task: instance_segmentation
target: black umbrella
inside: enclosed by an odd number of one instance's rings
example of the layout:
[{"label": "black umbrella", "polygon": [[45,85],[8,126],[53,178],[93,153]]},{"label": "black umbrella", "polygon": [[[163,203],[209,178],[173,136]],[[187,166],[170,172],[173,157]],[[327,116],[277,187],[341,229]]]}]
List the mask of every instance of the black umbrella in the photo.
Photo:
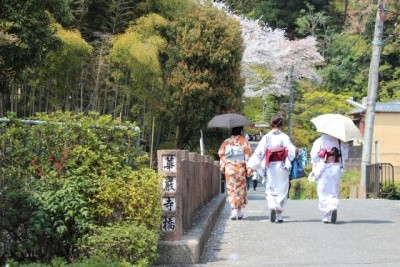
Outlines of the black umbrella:
[{"label": "black umbrella", "polygon": [[228,114],[217,115],[212,118],[208,123],[208,128],[231,128],[248,125],[253,124],[244,116],[239,114],[233,113],[226,113]]}]

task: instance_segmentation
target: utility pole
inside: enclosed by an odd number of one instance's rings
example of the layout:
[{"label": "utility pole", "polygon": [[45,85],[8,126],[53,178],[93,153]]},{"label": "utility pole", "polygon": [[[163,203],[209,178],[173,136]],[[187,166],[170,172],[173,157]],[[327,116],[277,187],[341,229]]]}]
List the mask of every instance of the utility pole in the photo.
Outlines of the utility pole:
[{"label": "utility pole", "polygon": [[262,122],[265,123],[266,121],[266,98],[264,94],[262,97],[262,119],[263,117]]},{"label": "utility pole", "polygon": [[290,71],[289,77],[289,81],[290,97],[288,108],[288,135],[291,139],[292,131],[292,117],[293,109],[294,95],[293,76],[294,68],[292,64]]},{"label": "utility pole", "polygon": [[383,43],[382,42],[384,13],[384,5],[383,0],[378,1],[377,9],[374,33],[373,46],[372,54],[369,72],[368,87],[368,93],[366,106],[365,121],[365,128],[363,146],[362,151],[361,174],[361,185],[365,190],[366,186],[367,166],[371,164],[371,156],[373,136],[374,120],[376,102],[379,79],[379,71],[380,57]]}]

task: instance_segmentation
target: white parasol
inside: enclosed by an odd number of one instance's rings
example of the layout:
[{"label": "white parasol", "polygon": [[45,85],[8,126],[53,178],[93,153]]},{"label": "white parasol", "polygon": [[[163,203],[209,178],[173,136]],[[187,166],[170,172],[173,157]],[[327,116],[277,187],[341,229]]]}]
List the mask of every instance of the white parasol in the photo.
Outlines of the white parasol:
[{"label": "white parasol", "polygon": [[311,119],[314,124],[318,132],[324,133],[330,135],[339,139],[346,142],[353,140],[363,140],[363,136],[357,127],[351,119],[347,117],[340,114],[324,114]]}]

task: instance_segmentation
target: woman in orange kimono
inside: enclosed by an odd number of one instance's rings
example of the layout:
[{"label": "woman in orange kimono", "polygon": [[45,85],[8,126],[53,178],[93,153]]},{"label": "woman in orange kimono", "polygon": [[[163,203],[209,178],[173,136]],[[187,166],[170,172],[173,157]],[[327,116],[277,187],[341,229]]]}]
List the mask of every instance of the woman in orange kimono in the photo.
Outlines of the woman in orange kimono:
[{"label": "woman in orange kimono", "polygon": [[220,169],[225,175],[227,189],[228,199],[231,206],[231,219],[242,219],[244,215],[242,209],[247,205],[247,192],[246,177],[252,175],[252,170],[246,168],[246,162],[251,157],[252,153],[249,143],[242,135],[243,127],[235,127],[231,129],[232,136],[223,142],[218,152],[220,159]]}]

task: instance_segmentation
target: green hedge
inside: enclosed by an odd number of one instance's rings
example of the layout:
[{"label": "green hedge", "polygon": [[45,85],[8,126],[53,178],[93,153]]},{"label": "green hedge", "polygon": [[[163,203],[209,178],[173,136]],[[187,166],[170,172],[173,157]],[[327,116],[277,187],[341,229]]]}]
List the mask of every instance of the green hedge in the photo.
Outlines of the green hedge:
[{"label": "green hedge", "polygon": [[123,260],[133,263],[140,263],[140,265],[145,266],[157,258],[157,240],[158,236],[153,232],[142,225],[138,225],[136,222],[132,221],[123,223],[117,226],[114,225],[110,227],[100,227],[95,230],[94,233],[85,237],[82,242],[82,247],[86,253],[96,257],[106,257],[112,259],[116,262]]},{"label": "green hedge", "polygon": [[[307,178],[303,178],[299,179],[291,180],[291,189],[289,195],[291,199],[314,199],[318,198],[316,190],[316,185],[309,182]],[[356,172],[347,172],[342,174],[340,188],[340,198],[349,198],[352,186],[360,186],[360,173]],[[398,200],[400,199],[400,181],[395,181],[393,186],[391,183],[381,184],[381,198],[389,199]],[[310,173],[310,168],[306,168],[306,173]]]},{"label": "green hedge", "polygon": [[381,194],[383,198],[395,200],[399,200],[400,198],[400,181],[396,181],[395,180],[394,185],[388,183],[381,185]]},{"label": "green hedge", "polygon": [[140,267],[146,265],[138,264],[132,264],[125,261],[118,262],[113,259],[105,257],[93,257],[89,258],[78,260],[72,263],[68,263],[65,259],[61,258],[55,258],[47,263],[20,263],[13,260],[10,260],[6,263],[11,267],[68,267]]},{"label": "green hedge", "polygon": [[[123,126],[109,116],[100,116],[94,113],[87,115],[58,112],[50,115],[39,114],[34,119],[48,122],[44,124],[29,125],[11,117],[11,123],[0,123],[0,265],[11,260],[18,262],[49,262],[55,258],[60,257],[71,263],[82,257],[102,256],[94,240],[101,240],[102,235],[107,235],[114,230],[123,237],[122,227],[129,232],[140,231],[148,236],[135,235],[138,240],[128,239],[125,245],[127,251],[123,252],[121,248],[109,247],[107,253],[120,255],[118,260],[136,264],[143,262],[149,262],[155,259],[156,247],[147,245],[157,242],[161,222],[160,187],[161,177],[148,167],[148,156],[134,146],[139,135],[132,123],[125,122]],[[137,248],[132,251],[129,241]]]},{"label": "green hedge", "polygon": [[[289,195],[291,199],[314,199],[318,198],[317,193],[317,183],[310,183],[306,177],[305,178],[295,179],[291,181],[291,189]],[[340,198],[349,198],[350,194],[351,187],[354,185],[358,185],[360,180],[360,174],[356,172],[347,172],[342,174],[340,186]],[[307,178],[310,171],[310,167],[308,167],[304,170],[306,170]]]}]

